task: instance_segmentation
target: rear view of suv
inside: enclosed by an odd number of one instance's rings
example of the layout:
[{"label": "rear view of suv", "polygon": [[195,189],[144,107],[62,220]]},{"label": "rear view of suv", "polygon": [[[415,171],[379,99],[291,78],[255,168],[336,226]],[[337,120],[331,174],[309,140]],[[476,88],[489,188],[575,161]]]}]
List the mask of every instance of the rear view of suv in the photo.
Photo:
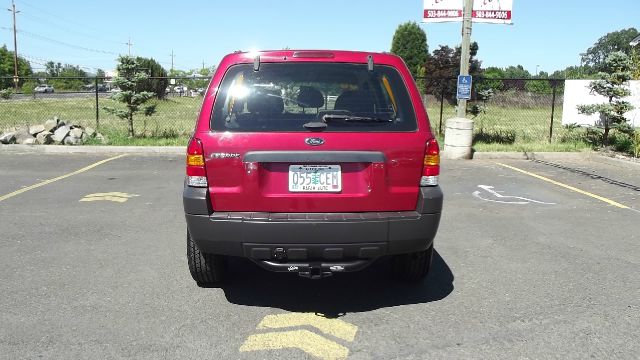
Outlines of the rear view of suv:
[{"label": "rear view of suv", "polygon": [[224,57],[206,93],[194,134],[188,146],[186,175],[183,196],[187,225],[187,253],[190,272],[199,286],[210,286],[222,281],[228,256],[246,257],[267,270],[296,273],[311,278],[321,278],[336,273],[360,270],[382,257],[391,257],[392,270],[399,279],[419,281],[428,273],[441,212],[443,195],[438,183],[439,167],[439,146],[434,137],[416,85],[404,62],[398,57],[390,54],[338,51],[301,51],[284,50],[253,53],[235,53]]}]

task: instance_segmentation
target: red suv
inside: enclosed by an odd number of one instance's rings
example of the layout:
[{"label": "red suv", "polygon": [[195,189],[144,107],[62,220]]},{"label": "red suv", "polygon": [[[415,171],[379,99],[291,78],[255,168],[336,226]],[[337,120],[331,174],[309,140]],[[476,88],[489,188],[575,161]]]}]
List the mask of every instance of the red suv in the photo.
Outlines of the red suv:
[{"label": "red suv", "polygon": [[188,146],[183,200],[187,226],[187,253],[190,272],[200,287],[214,285],[222,280],[227,258],[231,256],[248,258],[267,270],[297,273],[304,277],[321,278],[336,273],[360,270],[380,258],[391,255],[393,272],[401,279],[415,281],[422,279],[428,272],[431,262],[434,238],[439,224],[443,195],[438,183],[439,167],[439,146],[431,131],[427,115],[414,80],[401,58],[387,53],[282,50],[251,53],[239,52],[226,56],[219,66],[207,90],[193,136]]}]

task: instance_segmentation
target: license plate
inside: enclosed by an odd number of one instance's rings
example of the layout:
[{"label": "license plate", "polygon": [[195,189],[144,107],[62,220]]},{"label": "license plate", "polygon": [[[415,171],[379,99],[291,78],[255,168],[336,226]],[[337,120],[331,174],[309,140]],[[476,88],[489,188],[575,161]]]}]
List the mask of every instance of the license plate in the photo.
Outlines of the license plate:
[{"label": "license plate", "polygon": [[342,190],[341,185],[341,169],[340,165],[289,165],[289,192],[339,192]]}]

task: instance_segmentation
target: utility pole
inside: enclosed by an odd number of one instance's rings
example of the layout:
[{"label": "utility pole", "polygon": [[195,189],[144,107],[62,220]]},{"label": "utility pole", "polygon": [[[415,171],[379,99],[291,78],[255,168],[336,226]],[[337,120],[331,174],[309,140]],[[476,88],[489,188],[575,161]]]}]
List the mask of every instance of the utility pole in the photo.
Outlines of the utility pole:
[{"label": "utility pole", "polygon": [[170,56],[171,56],[171,69],[173,72],[174,68],[174,59],[175,57],[173,49]]},{"label": "utility pole", "polygon": [[127,45],[128,45],[128,55],[131,56],[131,47],[133,44],[131,43],[131,39],[129,36],[129,39],[127,43],[124,44]]},{"label": "utility pole", "polygon": [[16,13],[19,13],[19,11],[16,11],[15,2],[16,1],[12,0],[12,8],[7,10],[12,12],[13,18],[13,28],[14,50],[14,75],[13,79],[16,92],[18,91],[19,80],[18,71],[18,63],[17,40],[17,36],[16,17]]},{"label": "utility pole", "polygon": [[[470,49],[470,44],[472,28],[472,16],[473,0],[464,0],[463,16],[462,35],[461,61],[460,66],[460,75],[469,75]],[[457,118],[464,118],[466,115],[466,111],[467,99],[458,99]]]}]

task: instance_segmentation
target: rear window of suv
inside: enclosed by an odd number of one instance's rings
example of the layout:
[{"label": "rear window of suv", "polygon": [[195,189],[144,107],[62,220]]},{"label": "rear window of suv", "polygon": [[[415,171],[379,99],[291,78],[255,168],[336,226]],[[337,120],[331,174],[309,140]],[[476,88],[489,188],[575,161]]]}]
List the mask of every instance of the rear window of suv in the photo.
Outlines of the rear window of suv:
[{"label": "rear window of suv", "polygon": [[373,71],[369,71],[366,64],[324,63],[261,63],[258,71],[254,71],[253,64],[235,65],[228,70],[223,79],[217,95],[211,117],[211,128],[215,131],[246,132],[307,132],[319,126],[326,132],[360,132],[364,131],[387,132],[408,132],[417,130],[416,116],[404,82],[395,68],[376,64]]}]

